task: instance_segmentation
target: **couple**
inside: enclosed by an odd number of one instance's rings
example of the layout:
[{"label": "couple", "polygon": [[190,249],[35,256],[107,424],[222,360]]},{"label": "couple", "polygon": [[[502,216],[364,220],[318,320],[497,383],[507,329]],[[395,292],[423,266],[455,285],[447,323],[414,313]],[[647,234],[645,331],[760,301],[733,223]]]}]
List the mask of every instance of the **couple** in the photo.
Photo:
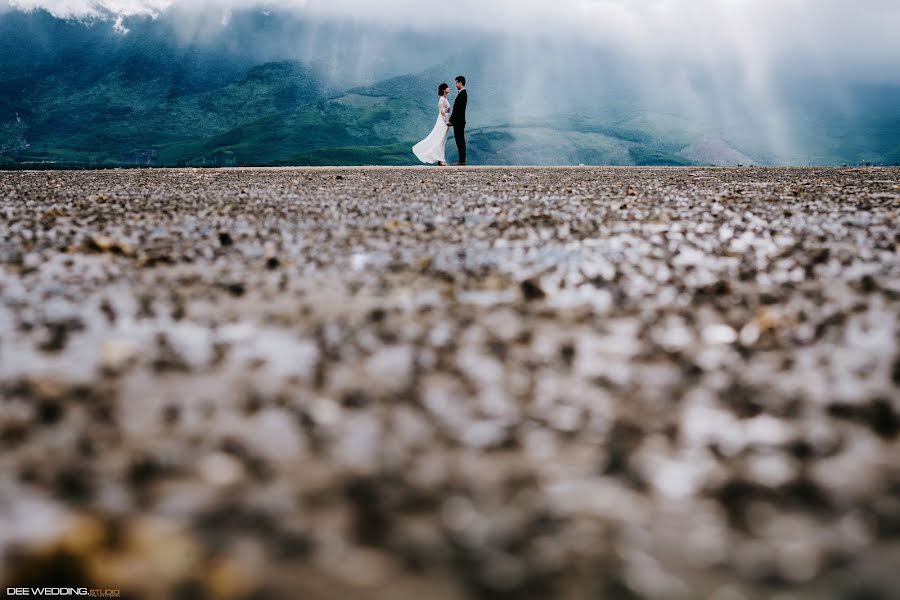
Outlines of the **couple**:
[{"label": "couple", "polygon": [[426,138],[413,147],[413,152],[422,163],[436,163],[442,166],[446,166],[445,153],[445,147],[450,126],[454,128],[454,136],[458,150],[459,158],[458,166],[466,166],[466,153],[465,132],[467,97],[467,92],[465,88],[466,81],[465,77],[461,75],[455,78],[455,83],[458,93],[451,113],[450,104],[447,98],[450,92],[448,84],[443,83],[438,87],[439,103],[439,113],[437,121],[433,130]]}]

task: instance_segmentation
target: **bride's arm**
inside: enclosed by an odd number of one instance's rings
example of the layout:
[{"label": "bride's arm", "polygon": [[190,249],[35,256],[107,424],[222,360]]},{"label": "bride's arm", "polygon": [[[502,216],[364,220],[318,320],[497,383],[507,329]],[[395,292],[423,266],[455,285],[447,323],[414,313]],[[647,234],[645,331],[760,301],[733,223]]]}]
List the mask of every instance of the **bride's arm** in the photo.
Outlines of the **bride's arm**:
[{"label": "bride's arm", "polygon": [[439,102],[439,107],[440,113],[445,123],[449,124],[450,116],[450,105],[446,98],[442,98]]}]

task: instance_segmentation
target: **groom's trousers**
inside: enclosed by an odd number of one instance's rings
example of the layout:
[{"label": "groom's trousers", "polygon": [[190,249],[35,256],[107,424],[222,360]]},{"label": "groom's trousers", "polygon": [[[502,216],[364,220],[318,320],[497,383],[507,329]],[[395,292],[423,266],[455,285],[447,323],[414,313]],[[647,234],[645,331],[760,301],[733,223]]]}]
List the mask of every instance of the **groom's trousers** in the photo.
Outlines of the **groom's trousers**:
[{"label": "groom's trousers", "polygon": [[458,162],[465,164],[466,162],[466,152],[465,129],[465,125],[454,125],[454,138],[457,146],[459,158]]}]

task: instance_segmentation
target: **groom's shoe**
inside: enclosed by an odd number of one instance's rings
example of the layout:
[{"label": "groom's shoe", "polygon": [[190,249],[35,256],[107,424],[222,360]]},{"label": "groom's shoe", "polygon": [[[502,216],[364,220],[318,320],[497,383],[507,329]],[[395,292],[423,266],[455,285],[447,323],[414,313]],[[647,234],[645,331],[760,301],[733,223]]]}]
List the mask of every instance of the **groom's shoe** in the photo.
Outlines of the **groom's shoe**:
[{"label": "groom's shoe", "polygon": [[453,166],[467,166],[467,164],[462,162],[458,162],[453,164],[455,165]]}]

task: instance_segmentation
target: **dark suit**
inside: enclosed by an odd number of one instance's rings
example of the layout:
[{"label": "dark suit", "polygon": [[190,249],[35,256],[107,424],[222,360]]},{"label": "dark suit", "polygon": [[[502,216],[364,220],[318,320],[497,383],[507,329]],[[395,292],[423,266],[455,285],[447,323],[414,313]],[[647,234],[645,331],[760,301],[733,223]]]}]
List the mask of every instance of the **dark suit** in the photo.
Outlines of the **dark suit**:
[{"label": "dark suit", "polygon": [[459,159],[459,163],[466,163],[466,153],[465,130],[466,119],[467,91],[464,89],[458,93],[454,102],[449,123],[454,129],[454,138],[458,149]]}]

